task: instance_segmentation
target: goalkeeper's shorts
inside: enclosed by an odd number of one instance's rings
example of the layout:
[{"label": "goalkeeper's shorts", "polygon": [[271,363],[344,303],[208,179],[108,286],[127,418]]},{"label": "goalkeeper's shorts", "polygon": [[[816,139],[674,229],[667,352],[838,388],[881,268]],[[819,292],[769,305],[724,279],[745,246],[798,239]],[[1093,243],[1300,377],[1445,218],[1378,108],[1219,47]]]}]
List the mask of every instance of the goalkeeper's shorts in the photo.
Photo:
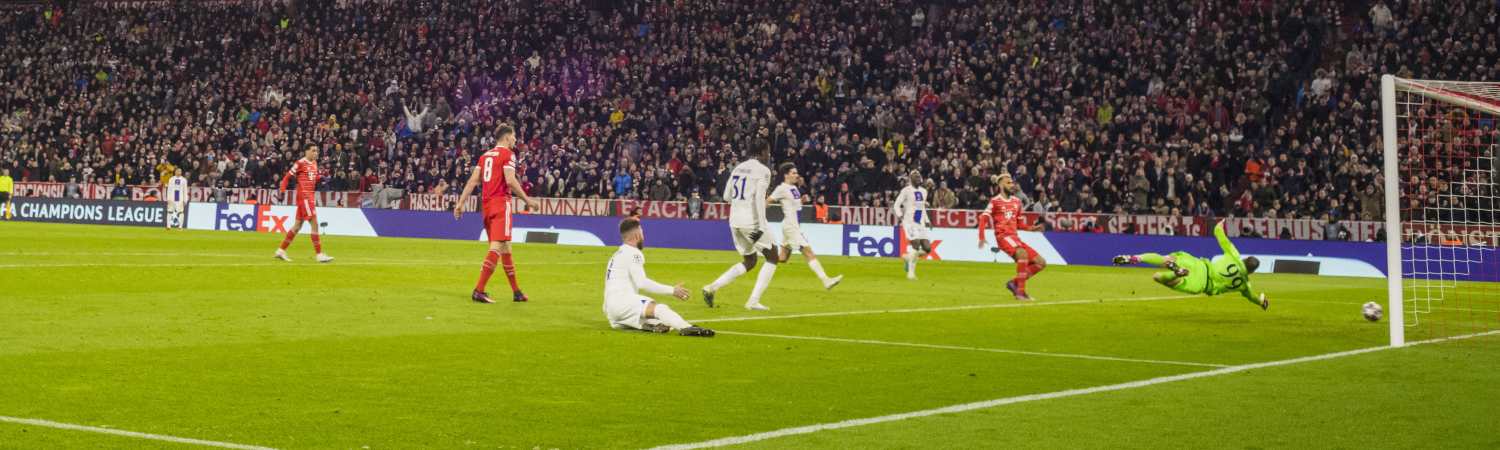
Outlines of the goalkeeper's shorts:
[{"label": "goalkeeper's shorts", "polygon": [[1210,276],[1207,262],[1188,253],[1179,251],[1171,254],[1176,260],[1176,264],[1180,268],[1187,269],[1189,273],[1185,276],[1178,278],[1174,272],[1162,272],[1157,275],[1173,278],[1181,280],[1175,285],[1171,286],[1174,290],[1189,294],[1202,294],[1207,292]]}]

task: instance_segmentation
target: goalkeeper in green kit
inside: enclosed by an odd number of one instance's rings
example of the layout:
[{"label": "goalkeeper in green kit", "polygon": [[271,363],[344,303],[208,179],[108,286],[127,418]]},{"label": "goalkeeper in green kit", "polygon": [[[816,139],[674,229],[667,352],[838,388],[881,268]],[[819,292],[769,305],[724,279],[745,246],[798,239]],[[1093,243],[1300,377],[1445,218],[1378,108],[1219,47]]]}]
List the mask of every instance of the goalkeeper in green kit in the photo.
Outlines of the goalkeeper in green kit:
[{"label": "goalkeeper in green kit", "polygon": [[1180,251],[1165,255],[1150,253],[1116,256],[1113,261],[1117,266],[1142,263],[1166,268],[1170,271],[1156,273],[1153,278],[1157,282],[1178,291],[1190,294],[1216,295],[1231,292],[1237,292],[1264,310],[1268,308],[1269,302],[1264,293],[1257,293],[1250,284],[1249,277],[1259,266],[1259,260],[1253,256],[1242,258],[1228,238],[1224,229],[1224,224],[1221,220],[1214,228],[1214,235],[1224,253],[1207,260]]}]

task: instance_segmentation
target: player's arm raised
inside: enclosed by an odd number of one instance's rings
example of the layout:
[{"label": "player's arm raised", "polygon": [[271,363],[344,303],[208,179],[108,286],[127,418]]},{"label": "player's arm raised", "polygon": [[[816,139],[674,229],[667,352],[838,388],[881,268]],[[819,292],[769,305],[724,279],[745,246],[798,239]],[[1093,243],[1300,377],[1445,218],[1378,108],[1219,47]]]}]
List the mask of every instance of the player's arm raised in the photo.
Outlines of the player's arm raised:
[{"label": "player's arm raised", "polygon": [[469,196],[473,192],[480,180],[481,175],[479,166],[476,165],[462,190],[455,204],[453,213],[456,220],[461,219],[463,213]]},{"label": "player's arm raised", "polygon": [[516,169],[509,165],[503,168],[505,179],[510,191],[519,196],[530,210],[536,210],[540,209],[540,202],[531,197],[523,190],[516,174]]},{"label": "player's arm raised", "polygon": [[1213,233],[1223,253],[1223,254],[1236,260],[1241,260],[1240,254],[1228,237],[1225,228],[1225,221],[1221,220],[1214,226]]},{"label": "player's arm raised", "polygon": [[1268,301],[1264,292],[1256,293],[1249,280],[1249,270],[1243,265],[1241,256],[1237,249],[1228,238],[1225,228],[1225,221],[1221,220],[1214,226],[1214,234],[1225,256],[1232,259],[1235,265],[1241,269],[1240,277],[1245,281],[1240,293],[1250,302],[1264,309],[1268,308]]}]

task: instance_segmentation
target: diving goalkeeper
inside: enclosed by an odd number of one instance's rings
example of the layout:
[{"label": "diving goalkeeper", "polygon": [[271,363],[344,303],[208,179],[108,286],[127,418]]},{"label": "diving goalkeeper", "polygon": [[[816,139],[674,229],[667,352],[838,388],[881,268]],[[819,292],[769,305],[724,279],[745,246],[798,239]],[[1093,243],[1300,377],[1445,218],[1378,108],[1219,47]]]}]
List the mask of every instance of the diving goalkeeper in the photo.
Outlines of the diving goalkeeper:
[{"label": "diving goalkeeper", "polygon": [[1180,251],[1165,255],[1150,253],[1116,256],[1113,261],[1115,265],[1123,265],[1143,263],[1166,268],[1169,272],[1158,272],[1153,277],[1156,282],[1178,291],[1190,294],[1202,294],[1211,296],[1231,292],[1238,292],[1252,303],[1266,310],[1270,304],[1264,293],[1256,293],[1249,282],[1249,274],[1258,269],[1259,261],[1254,256],[1242,258],[1225,233],[1224,224],[1221,220],[1214,228],[1214,235],[1224,253],[1207,260]]}]

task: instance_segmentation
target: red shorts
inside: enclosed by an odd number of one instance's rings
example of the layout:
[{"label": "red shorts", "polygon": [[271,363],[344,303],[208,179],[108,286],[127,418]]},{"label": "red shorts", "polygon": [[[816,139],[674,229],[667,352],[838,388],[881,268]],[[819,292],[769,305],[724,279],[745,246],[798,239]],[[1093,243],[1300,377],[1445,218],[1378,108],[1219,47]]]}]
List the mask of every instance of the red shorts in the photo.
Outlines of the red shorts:
[{"label": "red shorts", "polygon": [[511,212],[508,201],[485,204],[483,211],[484,223],[487,233],[489,241],[508,242],[512,240],[512,219]]},{"label": "red shorts", "polygon": [[313,197],[297,197],[296,202],[297,210],[295,220],[302,221],[314,220],[316,217],[316,199]]},{"label": "red shorts", "polygon": [[997,244],[1003,252],[1015,258],[1018,249],[1025,249],[1029,255],[1037,255],[1037,252],[1024,242],[1016,235],[1002,236],[998,234],[995,235]]}]

